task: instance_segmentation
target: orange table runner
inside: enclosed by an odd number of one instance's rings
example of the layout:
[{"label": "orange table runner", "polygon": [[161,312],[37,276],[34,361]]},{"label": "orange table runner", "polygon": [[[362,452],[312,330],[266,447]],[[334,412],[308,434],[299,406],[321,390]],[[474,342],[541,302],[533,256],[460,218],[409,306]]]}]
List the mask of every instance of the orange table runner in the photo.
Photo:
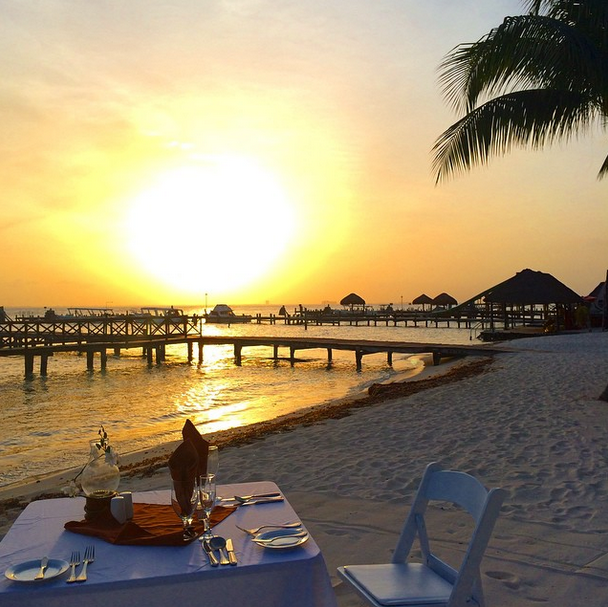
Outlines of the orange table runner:
[{"label": "orange table runner", "polygon": [[[187,545],[190,541],[183,541],[183,525],[170,504],[154,504],[134,503],[134,518],[122,525],[114,519],[109,511],[104,512],[101,516],[94,521],[69,521],[63,526],[67,531],[98,537],[108,542],[119,545],[143,545],[158,546],[162,545],[173,546]],[[215,506],[211,514],[211,526],[218,524],[234,511],[236,507]],[[194,527],[197,536],[203,532],[203,524],[195,518]]]}]

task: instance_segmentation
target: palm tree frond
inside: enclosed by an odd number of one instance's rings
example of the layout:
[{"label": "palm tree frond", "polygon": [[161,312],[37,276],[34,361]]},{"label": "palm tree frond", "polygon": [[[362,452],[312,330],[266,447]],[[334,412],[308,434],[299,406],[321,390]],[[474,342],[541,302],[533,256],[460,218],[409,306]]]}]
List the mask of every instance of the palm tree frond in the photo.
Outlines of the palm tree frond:
[{"label": "palm tree frond", "polygon": [[473,165],[486,163],[490,157],[508,152],[514,146],[538,148],[557,139],[570,136],[575,130],[588,126],[597,114],[597,109],[592,100],[583,98],[580,94],[567,91],[535,90],[507,94],[491,100],[468,114],[449,128],[438,138],[433,147],[433,167],[437,183],[454,174],[470,169]]},{"label": "palm tree frond", "polygon": [[507,17],[502,24],[476,43],[460,45],[448,54],[440,66],[439,80],[446,100],[459,111],[471,111],[477,104],[482,96],[488,98],[518,89],[549,87],[559,89],[563,88],[588,90],[604,86],[604,82],[597,82],[598,77],[603,78],[602,66],[605,58],[598,53],[597,48],[582,32],[560,21],[546,17],[524,15],[517,17]]},{"label": "palm tree frond", "polygon": [[603,163],[598,174],[598,179],[602,179],[608,175],[608,158],[607,156]]}]

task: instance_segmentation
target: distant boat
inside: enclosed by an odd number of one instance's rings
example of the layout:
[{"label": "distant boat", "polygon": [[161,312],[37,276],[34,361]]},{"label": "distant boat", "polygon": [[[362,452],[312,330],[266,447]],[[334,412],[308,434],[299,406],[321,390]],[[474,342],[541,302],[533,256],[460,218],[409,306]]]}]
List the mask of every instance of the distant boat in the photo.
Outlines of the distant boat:
[{"label": "distant boat", "polygon": [[253,317],[249,315],[242,314],[237,316],[232,309],[227,304],[217,304],[210,313],[205,314],[206,323],[226,324],[245,323],[250,323]]}]

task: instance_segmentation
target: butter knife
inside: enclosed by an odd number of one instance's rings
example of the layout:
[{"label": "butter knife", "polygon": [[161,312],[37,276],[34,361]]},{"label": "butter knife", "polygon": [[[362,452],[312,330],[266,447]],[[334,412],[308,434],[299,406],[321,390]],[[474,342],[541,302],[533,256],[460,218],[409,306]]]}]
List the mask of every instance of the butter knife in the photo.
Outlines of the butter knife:
[{"label": "butter knife", "polygon": [[40,569],[38,573],[35,577],[34,580],[39,580],[44,579],[44,575],[46,570],[48,566],[48,558],[49,557],[45,556],[41,559]]},{"label": "butter knife", "polygon": [[221,501],[246,501],[254,499],[264,498],[277,497],[281,496],[281,492],[272,492],[268,493],[256,494],[239,496],[221,497],[218,499]]},{"label": "butter knife", "polygon": [[228,554],[230,565],[237,565],[237,558],[234,550],[232,541],[229,537],[226,541],[226,547]]},{"label": "butter knife", "polygon": [[203,540],[201,543],[204,550],[206,552],[211,566],[215,567],[219,565],[219,562],[213,551],[209,545],[207,540]]},{"label": "butter knife", "polygon": [[277,496],[275,497],[271,497],[258,499],[254,499],[246,501],[239,503],[240,506],[248,506],[257,504],[272,503],[285,501],[283,496]]}]

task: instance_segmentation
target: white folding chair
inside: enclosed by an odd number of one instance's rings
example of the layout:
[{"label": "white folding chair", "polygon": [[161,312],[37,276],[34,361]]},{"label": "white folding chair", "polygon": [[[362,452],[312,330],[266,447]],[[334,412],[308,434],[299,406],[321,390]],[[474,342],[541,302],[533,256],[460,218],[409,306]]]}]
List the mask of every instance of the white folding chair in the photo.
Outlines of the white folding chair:
[{"label": "white folding chair", "polygon": [[[460,607],[485,606],[480,575],[480,564],[506,494],[505,490],[496,488],[489,491],[475,478],[463,472],[443,470],[439,464],[433,463],[427,466],[408,517],[401,533],[391,564],[350,565],[338,568],[340,577],[351,584],[360,595],[375,607],[397,606],[418,607]],[[474,518],[474,530],[459,569],[455,569],[431,552],[425,521],[425,511],[430,500],[453,502],[462,508]],[[422,563],[407,562],[414,541],[417,535],[423,559]]]}]

